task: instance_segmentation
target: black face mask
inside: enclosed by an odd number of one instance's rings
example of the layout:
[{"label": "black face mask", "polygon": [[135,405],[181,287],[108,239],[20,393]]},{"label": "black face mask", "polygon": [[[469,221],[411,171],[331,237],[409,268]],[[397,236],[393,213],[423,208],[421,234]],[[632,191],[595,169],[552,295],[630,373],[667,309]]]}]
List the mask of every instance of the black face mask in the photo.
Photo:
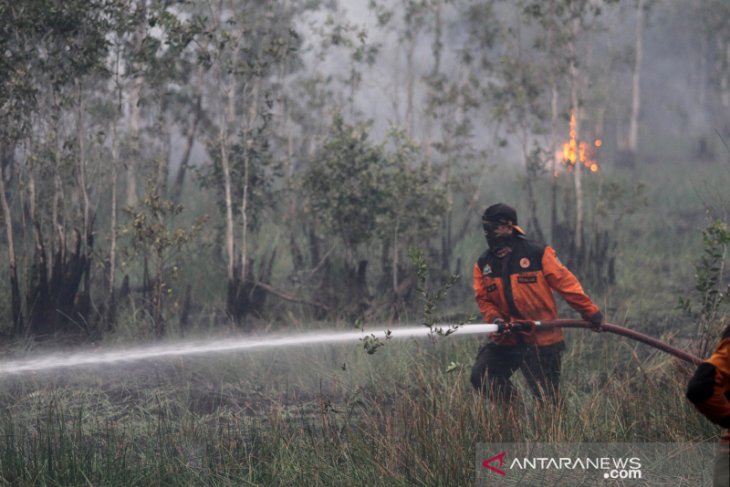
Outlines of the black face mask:
[{"label": "black face mask", "polygon": [[489,247],[492,251],[496,252],[506,247],[510,246],[513,236],[498,236],[491,232],[487,232],[485,235],[487,243]]},{"label": "black face mask", "polygon": [[500,245],[500,243],[505,239],[496,235],[496,230],[500,224],[483,220],[482,224],[485,237],[490,248],[494,249],[495,247]]},{"label": "black face mask", "polygon": [[500,257],[504,256],[508,251],[505,254],[505,249],[511,246],[514,235],[504,236],[497,236],[496,230],[499,225],[491,222],[483,222],[483,227],[486,240],[490,250]]}]

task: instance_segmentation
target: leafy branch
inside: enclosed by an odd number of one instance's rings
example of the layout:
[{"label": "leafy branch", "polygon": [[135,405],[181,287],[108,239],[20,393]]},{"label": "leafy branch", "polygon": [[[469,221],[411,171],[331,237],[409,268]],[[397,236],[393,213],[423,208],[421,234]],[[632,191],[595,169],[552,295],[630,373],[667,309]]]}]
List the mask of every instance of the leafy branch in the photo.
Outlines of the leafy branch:
[{"label": "leafy branch", "polygon": [[[727,253],[730,242],[730,227],[724,222],[715,218],[703,232],[703,255],[695,265],[695,288],[699,294],[699,298],[685,297],[679,297],[678,308],[682,310],[690,317],[699,322],[698,335],[711,343],[716,339],[714,326],[711,330],[711,324],[719,321],[721,317],[723,306],[730,301],[730,286],[724,285],[723,280]],[[699,309],[695,308],[695,304],[699,305]]]},{"label": "leafy branch", "polygon": [[430,336],[440,336],[445,337],[450,335],[457,331],[459,327],[475,319],[474,315],[468,316],[465,320],[461,320],[457,323],[451,323],[444,325],[439,325],[446,320],[437,311],[444,300],[448,292],[459,280],[460,276],[456,274],[452,274],[440,282],[434,288],[430,285],[428,277],[429,273],[428,264],[422,249],[412,248],[410,251],[410,258],[417,276],[417,290],[423,301],[423,317],[422,324],[431,330]]}]

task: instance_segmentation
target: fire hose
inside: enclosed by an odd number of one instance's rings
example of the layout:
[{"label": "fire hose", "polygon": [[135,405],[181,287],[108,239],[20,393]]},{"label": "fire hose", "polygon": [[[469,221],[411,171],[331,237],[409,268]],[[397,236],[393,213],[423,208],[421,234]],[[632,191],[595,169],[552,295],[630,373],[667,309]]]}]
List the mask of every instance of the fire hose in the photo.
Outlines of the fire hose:
[{"label": "fire hose", "polygon": [[518,320],[510,323],[481,325],[488,328],[484,331],[495,333],[517,333],[530,334],[541,328],[580,328],[611,333],[629,338],[653,347],[687,362],[697,365],[701,364],[703,360],[685,351],[679,349],[657,339],[639,332],[617,325],[609,323],[603,323],[599,329],[589,322],[581,320],[560,319],[560,320],[533,321],[525,320]]}]

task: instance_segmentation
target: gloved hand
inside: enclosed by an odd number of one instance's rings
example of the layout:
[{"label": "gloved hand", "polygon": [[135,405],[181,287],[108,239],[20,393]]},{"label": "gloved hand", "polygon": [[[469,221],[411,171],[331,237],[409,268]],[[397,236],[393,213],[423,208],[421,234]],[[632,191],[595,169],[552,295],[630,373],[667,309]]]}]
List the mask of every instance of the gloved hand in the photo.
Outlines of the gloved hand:
[{"label": "gloved hand", "polygon": [[592,330],[598,332],[602,331],[602,326],[604,322],[604,318],[602,312],[598,311],[587,320],[591,323],[592,327],[593,326]]},{"label": "gloved hand", "polygon": [[498,327],[498,331],[494,333],[500,336],[505,326],[507,324],[506,321],[500,318],[492,319],[492,323],[497,325]]}]

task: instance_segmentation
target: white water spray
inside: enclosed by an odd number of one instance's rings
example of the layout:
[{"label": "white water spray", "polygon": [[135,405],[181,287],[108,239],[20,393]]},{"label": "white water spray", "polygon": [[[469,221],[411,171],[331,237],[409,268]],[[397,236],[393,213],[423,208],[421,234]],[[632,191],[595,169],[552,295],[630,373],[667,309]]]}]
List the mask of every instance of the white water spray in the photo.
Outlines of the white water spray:
[{"label": "white water spray", "polygon": [[[197,340],[193,344],[189,342],[93,352],[76,352],[68,354],[56,353],[39,358],[4,361],[0,361],[0,376],[68,367],[138,361],[148,359],[188,355],[199,355],[217,352],[229,352],[260,349],[345,342],[358,340],[373,335],[384,340],[386,330],[382,329],[364,331],[324,332],[309,333],[276,337],[240,337],[210,340]],[[389,329],[389,338],[423,337],[432,333],[430,329],[424,326]],[[458,327],[454,334],[462,335],[469,334],[489,334],[497,331],[497,324],[473,324]],[[448,325],[439,325],[442,329],[447,330]]]}]

